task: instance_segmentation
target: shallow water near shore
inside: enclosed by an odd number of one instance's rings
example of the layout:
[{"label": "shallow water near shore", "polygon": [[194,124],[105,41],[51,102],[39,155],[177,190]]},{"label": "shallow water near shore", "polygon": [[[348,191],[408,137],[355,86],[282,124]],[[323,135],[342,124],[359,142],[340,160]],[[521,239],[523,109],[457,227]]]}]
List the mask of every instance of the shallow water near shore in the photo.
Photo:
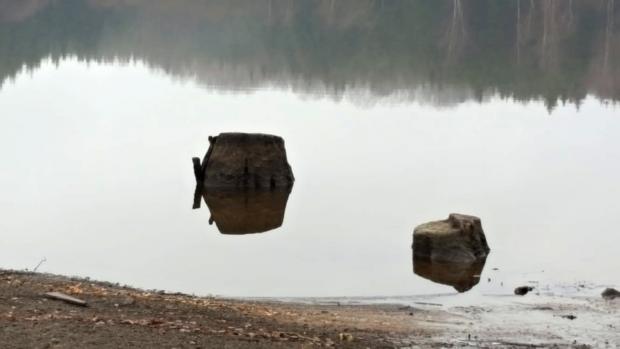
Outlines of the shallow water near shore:
[{"label": "shallow water near shore", "polygon": [[[586,84],[576,89],[586,94],[562,101],[564,90],[558,87],[553,104],[539,91],[524,97],[521,83],[507,84],[498,78],[495,88],[446,80],[428,88],[429,82],[416,80],[417,69],[395,66],[396,73],[382,71],[381,77],[363,75],[363,64],[358,70],[336,69],[337,54],[329,71],[306,71],[296,66],[278,71],[212,45],[204,61],[184,59],[201,56],[164,42],[162,53],[149,40],[158,35],[145,34],[143,48],[137,38],[102,29],[96,48],[83,48],[71,36],[56,49],[42,50],[36,63],[16,58],[21,69],[3,68],[0,96],[0,193],[0,267],[31,270],[43,259],[38,271],[85,276],[148,288],[242,297],[398,297],[459,294],[452,286],[436,283],[413,273],[411,244],[413,228],[422,223],[446,218],[452,212],[480,216],[491,251],[475,286],[454,300],[513,294],[514,287],[531,284],[552,295],[595,294],[604,286],[618,286],[618,198],[620,194],[620,116],[614,79],[606,89]],[[281,226],[265,233],[238,236],[222,234],[216,224],[209,225],[209,207],[192,210],[195,185],[191,157],[204,155],[209,145],[208,136],[230,131],[267,133],[282,136],[296,180],[290,195],[282,201],[285,208]],[[3,28],[27,32],[30,17],[49,15],[45,7],[28,16],[0,17]],[[144,17],[125,19],[134,29],[163,9],[146,6]],[[265,51],[277,58],[278,47],[259,41]],[[211,40],[238,44],[242,35]],[[310,57],[308,67],[322,62],[321,57]],[[399,62],[387,53],[383,58],[392,65]],[[263,58],[261,49],[255,49],[253,58]],[[320,40],[314,43],[324,50],[329,46]],[[186,29],[198,35],[200,26]],[[591,80],[574,78],[575,84]],[[178,60],[167,55],[177,51]],[[608,67],[612,78],[616,67]],[[506,85],[514,90],[507,96]]]},{"label": "shallow water near shore", "polygon": [[[541,104],[523,105],[497,100],[481,105],[473,103],[443,110],[414,105],[359,108],[345,102],[301,99],[288,92],[267,91],[241,96],[205,92],[196,86],[175,84],[139,66],[89,68],[70,60],[57,67],[42,68],[41,78],[24,76],[3,90],[0,100],[4,113],[3,156],[9,165],[3,174],[4,243],[1,263],[6,267],[31,268],[45,256],[41,271],[92,276],[146,287],[241,296],[368,296],[454,292],[451,287],[434,284],[413,274],[411,246],[413,227],[425,221],[445,218],[449,212],[475,213],[481,217],[491,248],[477,292],[501,292],[500,281],[510,293],[510,286],[532,280],[549,283],[586,281],[603,284],[615,283],[617,234],[610,228],[619,224],[614,200],[619,190],[615,183],[620,171],[616,162],[620,124],[615,110],[589,99],[578,112],[572,107],[561,108],[550,116]],[[206,151],[206,136],[231,129],[255,132],[268,131],[285,137],[290,162],[297,180],[289,198],[282,228],[254,236],[225,236],[208,223],[210,213],[205,209],[191,211],[194,182],[190,158]],[[72,85],[55,91],[68,98],[41,114],[35,110],[49,98],[30,89],[51,89],[56,80],[77,69],[73,79],[89,79],[97,69],[109,70],[98,85],[76,84],[93,99],[71,100]],[[109,101],[124,98],[106,87],[105,80],[113,85],[126,78],[125,86],[147,80],[154,90],[139,89],[123,107]],[[168,106],[189,105],[176,99],[192,100],[189,110],[160,112]],[[164,96],[147,104],[133,102],[148,99],[156,90]],[[32,171],[30,159],[37,158],[39,171]],[[105,93],[107,100],[94,100]]]}]

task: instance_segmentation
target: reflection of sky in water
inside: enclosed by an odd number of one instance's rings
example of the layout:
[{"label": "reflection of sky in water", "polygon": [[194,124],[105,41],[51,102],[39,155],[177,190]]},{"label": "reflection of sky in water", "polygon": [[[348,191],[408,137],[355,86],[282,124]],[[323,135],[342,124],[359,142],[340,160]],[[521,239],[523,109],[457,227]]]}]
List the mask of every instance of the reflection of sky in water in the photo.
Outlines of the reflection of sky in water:
[{"label": "reflection of sky in water", "polygon": [[[553,282],[589,281],[595,283],[617,283],[618,209],[620,158],[618,109],[587,99],[579,110],[560,106],[550,115],[541,102],[523,104],[492,99],[482,104],[473,102],[442,110],[416,104],[377,105],[363,109],[345,100],[337,104],[329,99],[304,99],[287,92],[263,90],[248,94],[219,93],[153,73],[140,64],[130,66],[83,64],[69,59],[57,68],[48,63],[31,74],[22,74],[0,92],[0,157],[3,161],[0,182],[1,235],[0,266],[32,269],[43,256],[48,258],[41,271],[88,276],[141,286],[226,295],[277,296],[400,295],[456,291],[451,287],[432,283],[413,274],[410,248],[413,228],[421,222],[445,218],[450,211],[480,215],[492,250],[476,292],[503,292],[499,280],[510,286],[532,279]],[[279,134],[286,140],[287,152],[296,177],[281,229],[250,236],[225,236],[208,224],[209,213],[190,209],[194,186],[191,157],[203,155],[208,145],[207,136],[230,130]]]}]

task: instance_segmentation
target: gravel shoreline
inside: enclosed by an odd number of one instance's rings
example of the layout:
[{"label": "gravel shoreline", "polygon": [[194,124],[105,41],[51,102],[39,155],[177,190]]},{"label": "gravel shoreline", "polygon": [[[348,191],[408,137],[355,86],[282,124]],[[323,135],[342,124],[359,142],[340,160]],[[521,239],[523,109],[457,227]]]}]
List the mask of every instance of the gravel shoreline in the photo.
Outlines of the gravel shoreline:
[{"label": "gravel shoreline", "polygon": [[[243,300],[214,297],[198,297],[184,294],[142,290],[111,283],[55,275],[5,270],[0,270],[0,348],[13,348],[304,348],[317,347],[362,348],[620,348],[620,300],[606,301],[602,299],[528,296],[493,299],[486,305],[456,306],[421,305],[416,307],[391,304],[382,305],[308,304],[262,300]],[[83,307],[44,297],[46,292],[58,292],[86,301],[89,306]]]},{"label": "gravel shoreline", "polygon": [[[197,297],[183,294],[148,291],[103,282],[45,274],[0,270],[0,341],[2,348],[249,348],[293,347],[392,348],[394,340],[415,334],[417,330],[400,322],[409,315],[396,307],[354,306],[314,306],[273,302],[257,302],[208,297]],[[82,307],[44,297],[45,292],[59,292],[87,301],[88,307]]]}]

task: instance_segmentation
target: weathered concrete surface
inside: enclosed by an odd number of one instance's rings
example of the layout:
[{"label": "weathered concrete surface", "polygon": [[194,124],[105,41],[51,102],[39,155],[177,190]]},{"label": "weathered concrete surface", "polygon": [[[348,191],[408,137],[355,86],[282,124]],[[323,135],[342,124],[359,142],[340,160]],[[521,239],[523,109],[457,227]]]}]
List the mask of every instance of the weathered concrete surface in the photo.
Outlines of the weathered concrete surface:
[{"label": "weathered concrete surface", "polygon": [[478,284],[486,261],[484,258],[471,263],[444,263],[434,262],[427,259],[416,259],[414,255],[413,262],[414,273],[424,278],[434,282],[454,287],[459,292],[465,292],[471,289]]},{"label": "weathered concrete surface", "polygon": [[212,221],[214,221],[219,231],[223,234],[249,234],[266,232],[280,227],[283,223],[288,198],[290,193],[290,189],[275,189],[273,190],[250,190],[242,191],[236,190],[232,191],[228,190],[208,190],[203,193],[204,199],[210,211]]},{"label": "weathered concrete surface", "polygon": [[447,220],[437,221],[423,224],[415,228],[413,236],[413,248],[414,258],[436,262],[451,263],[473,263],[479,260],[486,258],[490,251],[479,217],[457,214],[451,214]]},{"label": "weathered concrete surface", "polygon": [[201,165],[202,177],[197,176],[197,180],[202,180],[206,188],[280,188],[291,187],[294,182],[294,178],[291,167],[288,162],[283,138],[277,136],[264,134],[228,133],[223,133],[215,137],[210,137],[210,147]]}]

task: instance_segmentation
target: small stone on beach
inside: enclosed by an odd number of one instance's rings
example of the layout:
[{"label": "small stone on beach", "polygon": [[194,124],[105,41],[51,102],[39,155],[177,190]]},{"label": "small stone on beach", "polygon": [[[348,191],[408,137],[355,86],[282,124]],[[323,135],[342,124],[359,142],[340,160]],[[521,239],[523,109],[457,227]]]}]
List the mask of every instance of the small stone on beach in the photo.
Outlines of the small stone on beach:
[{"label": "small stone on beach", "polygon": [[340,333],[339,336],[340,340],[343,341],[352,341],[354,336],[348,333]]},{"label": "small stone on beach", "polygon": [[616,298],[620,298],[620,291],[617,290],[612,288],[607,288],[601,294],[603,298],[608,300],[612,300]]},{"label": "small stone on beach", "polygon": [[532,291],[533,291],[534,288],[530,286],[523,286],[515,288],[514,293],[516,295],[523,296]]},{"label": "small stone on beach", "polygon": [[571,314],[569,315],[562,315],[561,317],[569,320],[573,320],[577,319],[577,316]]}]

